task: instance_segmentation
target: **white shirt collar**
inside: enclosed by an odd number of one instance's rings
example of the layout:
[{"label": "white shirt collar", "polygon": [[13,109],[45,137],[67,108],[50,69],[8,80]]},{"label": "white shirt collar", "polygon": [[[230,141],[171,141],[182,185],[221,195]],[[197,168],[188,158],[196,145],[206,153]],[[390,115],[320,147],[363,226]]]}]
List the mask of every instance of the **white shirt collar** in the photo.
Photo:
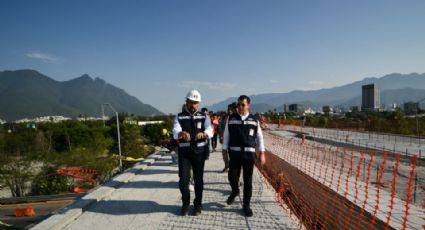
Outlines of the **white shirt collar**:
[{"label": "white shirt collar", "polygon": [[247,114],[243,115],[242,116],[239,112],[239,116],[240,115],[242,120],[244,120],[250,115],[249,111]]}]

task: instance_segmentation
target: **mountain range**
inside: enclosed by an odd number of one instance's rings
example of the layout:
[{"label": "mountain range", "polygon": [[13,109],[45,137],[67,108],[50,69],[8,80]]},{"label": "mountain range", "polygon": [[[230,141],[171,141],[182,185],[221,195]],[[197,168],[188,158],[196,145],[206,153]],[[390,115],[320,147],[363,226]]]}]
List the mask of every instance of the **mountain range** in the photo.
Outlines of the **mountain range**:
[{"label": "mountain range", "polygon": [[[284,104],[291,104],[295,103],[302,104],[307,107],[319,109],[325,105],[349,108],[351,106],[361,106],[361,101],[362,85],[374,83],[380,90],[381,104],[385,105],[394,104],[400,105],[405,102],[412,101],[418,101],[425,98],[425,73],[420,74],[416,73],[406,74],[393,73],[379,78],[368,78],[338,87],[305,91],[297,90],[286,93],[268,93],[264,94],[250,95],[251,101],[251,110],[254,112],[264,112],[275,109],[278,111],[283,111]],[[226,109],[228,104],[236,101],[237,97],[233,97],[209,106],[210,110],[217,111]]]},{"label": "mountain range", "polygon": [[29,118],[58,115],[75,118],[81,114],[88,116],[101,117],[101,105],[104,103],[109,103],[119,112],[126,112],[130,114],[143,115],[158,115],[162,113],[151,105],[143,103],[123,90],[112,85],[99,78],[92,79],[89,75],[85,74],[80,77],[67,81],[60,82],[46,76],[34,70],[18,70],[14,71],[4,71],[0,72],[0,118],[10,121],[25,118]]}]

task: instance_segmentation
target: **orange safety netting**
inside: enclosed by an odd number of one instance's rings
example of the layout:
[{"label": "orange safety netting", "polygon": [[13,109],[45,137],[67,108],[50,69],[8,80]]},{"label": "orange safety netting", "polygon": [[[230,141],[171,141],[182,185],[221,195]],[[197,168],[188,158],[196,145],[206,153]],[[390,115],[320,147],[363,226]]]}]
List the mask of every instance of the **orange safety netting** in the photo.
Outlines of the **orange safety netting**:
[{"label": "orange safety netting", "polygon": [[308,140],[274,135],[264,131],[264,138],[267,150],[266,155],[266,165],[261,171],[265,178],[276,191],[276,199],[280,205],[284,204],[290,208],[292,213],[296,215],[306,228],[313,229],[423,229],[425,225],[424,201],[425,197],[423,190],[425,185],[423,179],[424,168],[415,154],[410,157],[402,156],[398,153],[392,153],[363,148],[356,148],[313,142]]},{"label": "orange safety netting", "polygon": [[59,174],[61,174],[75,178],[84,180],[92,183],[96,183],[96,180],[93,179],[89,177],[83,176],[82,175],[86,174],[93,175],[97,174],[97,171],[95,170],[88,169],[70,168],[64,168],[56,171]]}]

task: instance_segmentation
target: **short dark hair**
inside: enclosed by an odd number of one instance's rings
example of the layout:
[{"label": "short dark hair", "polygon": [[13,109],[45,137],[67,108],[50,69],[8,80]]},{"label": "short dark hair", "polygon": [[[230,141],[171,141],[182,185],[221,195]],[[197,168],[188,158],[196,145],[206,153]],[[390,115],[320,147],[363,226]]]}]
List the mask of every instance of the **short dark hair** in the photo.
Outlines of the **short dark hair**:
[{"label": "short dark hair", "polygon": [[250,103],[250,98],[248,96],[244,95],[240,95],[238,99],[238,102],[240,102],[244,100],[245,98],[247,101],[249,105]]},{"label": "short dark hair", "polygon": [[230,109],[236,109],[237,108],[237,104],[238,103],[234,102],[230,104],[228,104],[227,108]]},{"label": "short dark hair", "polygon": [[204,107],[204,108],[201,109],[201,113],[202,112],[208,111],[208,109]]}]

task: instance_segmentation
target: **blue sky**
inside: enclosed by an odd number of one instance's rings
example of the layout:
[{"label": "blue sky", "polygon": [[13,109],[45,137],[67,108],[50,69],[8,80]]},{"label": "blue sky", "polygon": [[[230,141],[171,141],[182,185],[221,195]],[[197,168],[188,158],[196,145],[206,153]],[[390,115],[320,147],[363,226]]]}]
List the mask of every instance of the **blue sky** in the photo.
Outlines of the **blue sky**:
[{"label": "blue sky", "polygon": [[398,1],[388,0],[360,1],[341,1],[295,0],[291,1],[245,0],[207,0],[179,1],[175,0],[105,1],[35,1],[5,0],[0,2],[0,70],[34,69],[59,81],[69,80],[87,73],[93,77],[99,77],[167,113],[178,112],[187,91],[193,88],[199,89],[203,96],[203,106],[213,104],[234,95],[287,92],[298,89],[306,90],[337,86],[370,77],[377,77],[396,72],[400,73],[425,72],[425,0]]}]

